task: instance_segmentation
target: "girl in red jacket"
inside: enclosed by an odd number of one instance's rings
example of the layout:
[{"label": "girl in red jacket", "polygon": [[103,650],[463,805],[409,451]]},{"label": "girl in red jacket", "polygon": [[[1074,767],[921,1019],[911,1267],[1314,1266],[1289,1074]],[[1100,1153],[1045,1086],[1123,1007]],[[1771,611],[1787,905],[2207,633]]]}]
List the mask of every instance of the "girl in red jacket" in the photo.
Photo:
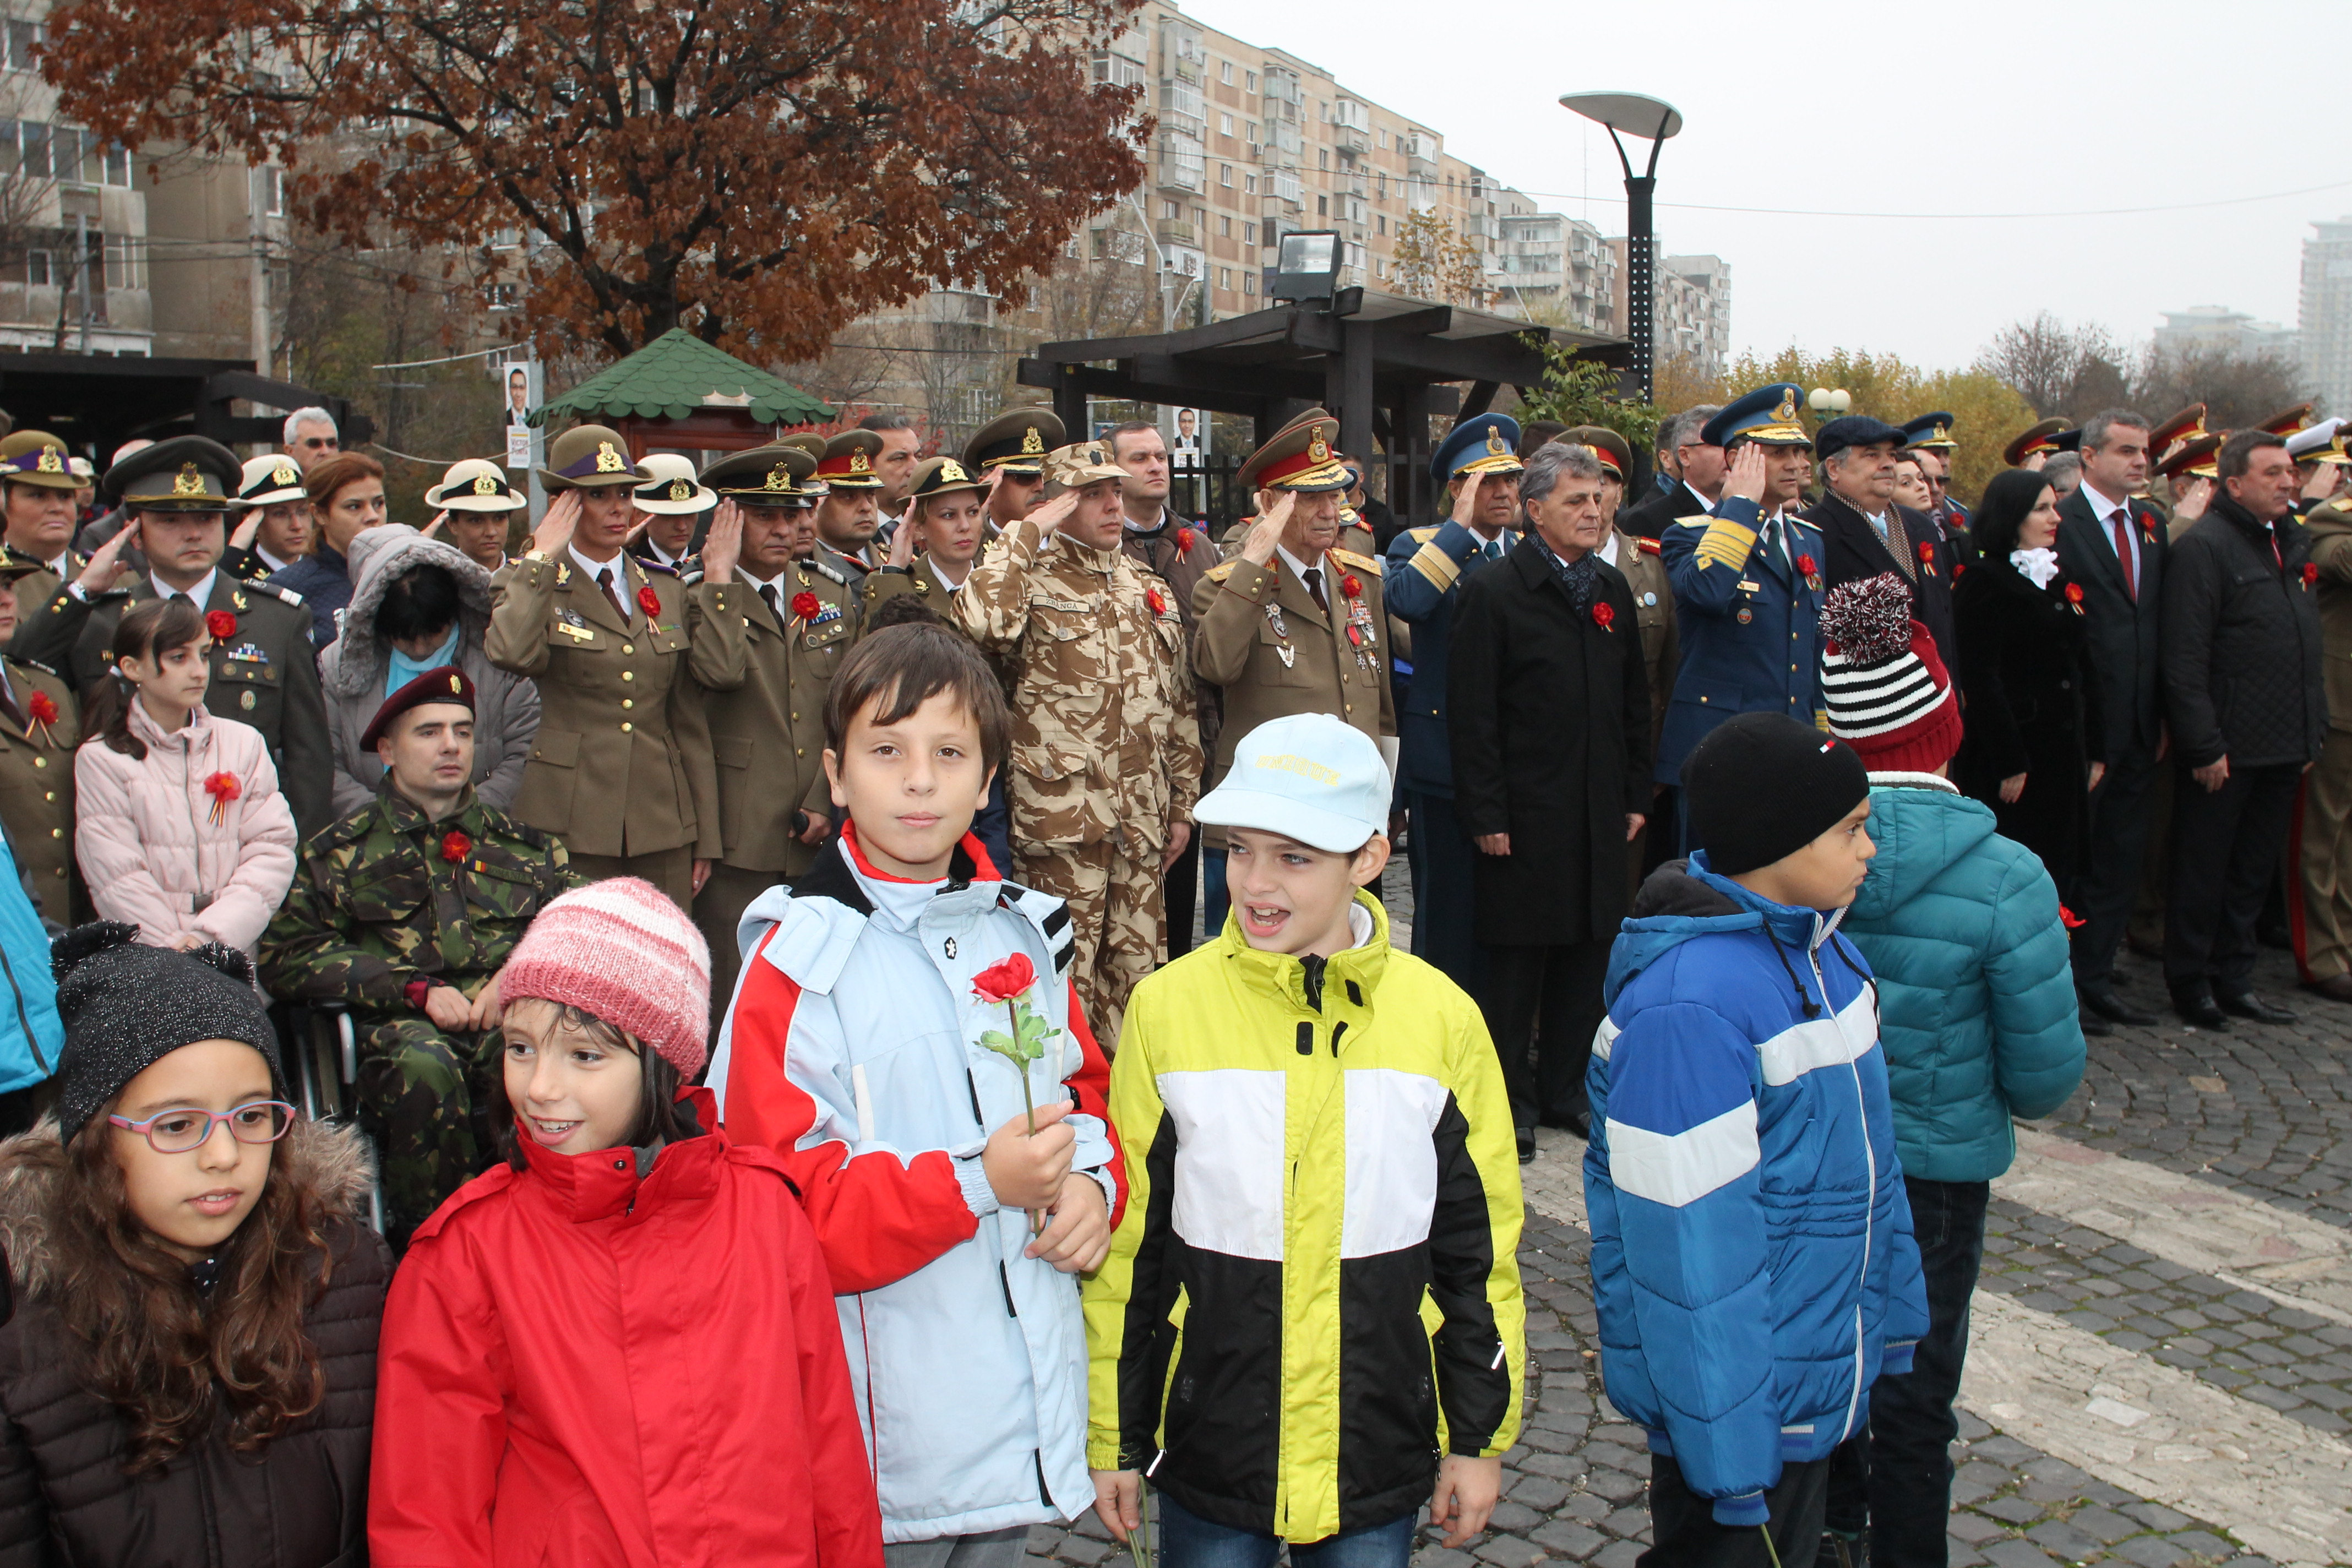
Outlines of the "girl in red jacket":
[{"label": "girl in red jacket", "polygon": [[766,1149],[732,1145],[718,1126],[708,1091],[680,1088],[704,1063],[709,970],[707,945],[683,913],[649,882],[618,878],[565,893],[541,911],[501,973],[503,1080],[515,1116],[505,1164],[465,1185],[415,1232],[384,1310],[369,1513],[370,1560],[379,1568],[563,1563],[569,1568],[750,1563],[793,1568],[881,1568],[880,1521],[822,1255],[780,1163]]}]

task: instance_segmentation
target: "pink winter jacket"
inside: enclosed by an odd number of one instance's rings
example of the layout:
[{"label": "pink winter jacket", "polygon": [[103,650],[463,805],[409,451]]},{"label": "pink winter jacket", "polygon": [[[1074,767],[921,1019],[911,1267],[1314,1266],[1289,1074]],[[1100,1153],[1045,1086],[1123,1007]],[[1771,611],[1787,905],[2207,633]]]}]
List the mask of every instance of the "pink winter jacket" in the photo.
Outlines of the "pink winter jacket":
[{"label": "pink winter jacket", "polygon": [[[188,725],[176,734],[163,733],[134,698],[129,710],[130,731],[148,748],[142,761],[92,739],[76,752],[77,857],[99,917],[138,924],[141,942],[162,946],[186,931],[251,951],[290,886],[296,862],[297,829],[259,731],[197,707]],[[223,772],[238,780],[238,796],[223,806],[216,822],[205,780]]]}]

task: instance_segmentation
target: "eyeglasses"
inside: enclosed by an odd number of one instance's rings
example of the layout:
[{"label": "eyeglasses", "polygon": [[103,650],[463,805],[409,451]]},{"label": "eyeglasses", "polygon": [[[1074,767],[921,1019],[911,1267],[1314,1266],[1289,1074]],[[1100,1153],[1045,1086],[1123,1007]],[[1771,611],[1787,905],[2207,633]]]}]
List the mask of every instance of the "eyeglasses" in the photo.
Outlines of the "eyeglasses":
[{"label": "eyeglasses", "polygon": [[260,1100],[235,1107],[224,1113],[194,1109],[175,1109],[161,1112],[142,1121],[133,1121],[119,1115],[109,1115],[111,1124],[142,1135],[159,1153],[195,1152],[210,1141],[215,1124],[226,1124],[236,1142],[265,1145],[285,1137],[297,1112],[291,1103]]}]

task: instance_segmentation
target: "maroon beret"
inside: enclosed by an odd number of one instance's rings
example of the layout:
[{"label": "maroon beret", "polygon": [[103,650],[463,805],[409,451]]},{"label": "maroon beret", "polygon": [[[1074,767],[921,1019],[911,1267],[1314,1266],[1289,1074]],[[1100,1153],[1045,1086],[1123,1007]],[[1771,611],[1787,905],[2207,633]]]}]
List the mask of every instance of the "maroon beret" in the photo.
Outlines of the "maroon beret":
[{"label": "maroon beret", "polygon": [[475,687],[469,679],[457,667],[443,666],[418,676],[391,694],[373,717],[360,740],[362,752],[371,751],[396,717],[416,707],[437,703],[459,704],[471,712],[475,707]]}]

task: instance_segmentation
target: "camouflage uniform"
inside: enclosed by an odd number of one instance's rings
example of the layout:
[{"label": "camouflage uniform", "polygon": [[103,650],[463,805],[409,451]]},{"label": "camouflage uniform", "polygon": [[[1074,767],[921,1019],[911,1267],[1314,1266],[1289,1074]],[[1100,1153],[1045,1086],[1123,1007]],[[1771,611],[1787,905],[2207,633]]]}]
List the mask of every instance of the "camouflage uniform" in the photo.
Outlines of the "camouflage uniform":
[{"label": "camouflage uniform", "polygon": [[1037,524],[1024,519],[990,543],[951,605],[956,620],[986,651],[1005,658],[1011,677],[1013,729],[1010,758],[1012,835],[1019,880],[1066,900],[1076,932],[1072,974],[1097,1039],[1111,1046],[1133,987],[1160,963],[1165,942],[1160,865],[1171,822],[1187,820],[1199,789],[1202,761],[1184,624],[1169,588],[1144,575],[1122,552],[1095,550],[1058,532],[1042,548]]},{"label": "camouflage uniform", "polygon": [[541,904],[577,881],[561,841],[478,801],[469,791],[457,814],[436,822],[388,787],[374,801],[313,837],[305,847],[302,867],[260,945],[261,978],[269,991],[289,1002],[341,1003],[352,1014],[359,1052],[358,1120],[377,1145],[389,1227],[399,1241],[494,1156],[503,1097],[484,1037],[445,1035],[406,995],[409,983],[429,977],[474,994],[501,966]]}]

